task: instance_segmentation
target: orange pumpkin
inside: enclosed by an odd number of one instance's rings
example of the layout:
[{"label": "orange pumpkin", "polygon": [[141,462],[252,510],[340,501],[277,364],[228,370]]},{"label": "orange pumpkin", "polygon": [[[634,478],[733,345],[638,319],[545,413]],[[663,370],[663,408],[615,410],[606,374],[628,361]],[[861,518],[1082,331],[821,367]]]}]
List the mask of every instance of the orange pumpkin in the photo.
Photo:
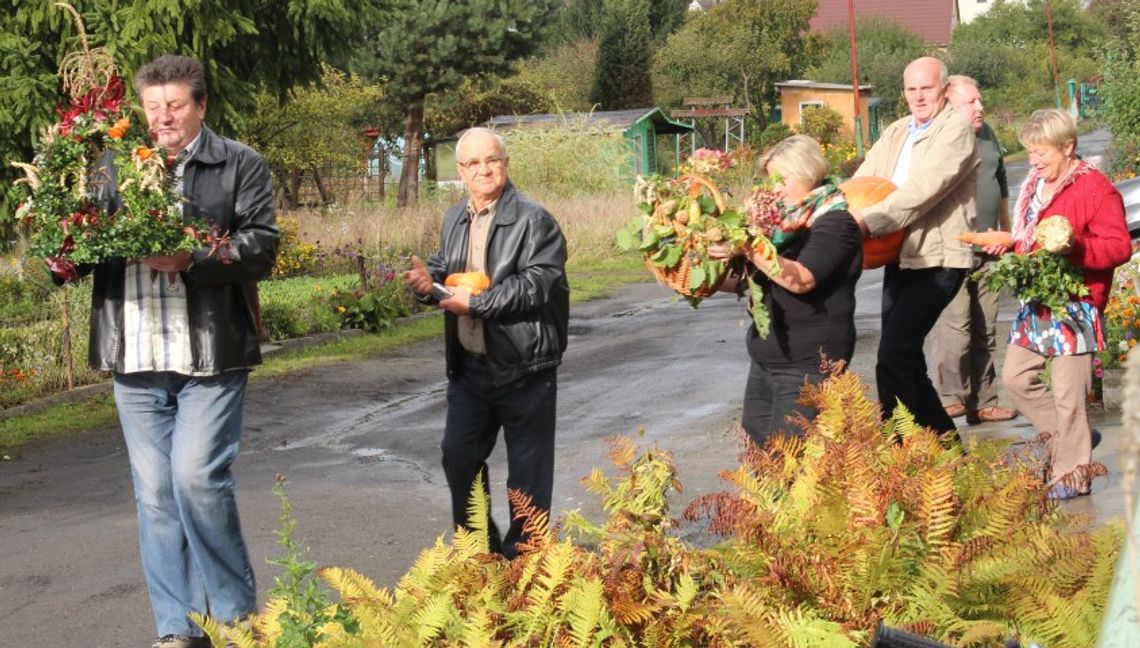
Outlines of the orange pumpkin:
[{"label": "orange pumpkin", "polygon": [[[850,179],[839,186],[846,198],[849,208],[857,210],[879,202],[897,188],[889,179],[872,176],[858,176]],[[863,269],[877,268],[898,260],[901,247],[906,235],[905,230],[899,230],[877,237],[864,239]]]},{"label": "orange pumpkin", "polygon": [[466,287],[473,295],[477,294],[490,287],[490,280],[488,276],[481,272],[463,272],[448,275],[445,280],[445,286],[452,287]]}]

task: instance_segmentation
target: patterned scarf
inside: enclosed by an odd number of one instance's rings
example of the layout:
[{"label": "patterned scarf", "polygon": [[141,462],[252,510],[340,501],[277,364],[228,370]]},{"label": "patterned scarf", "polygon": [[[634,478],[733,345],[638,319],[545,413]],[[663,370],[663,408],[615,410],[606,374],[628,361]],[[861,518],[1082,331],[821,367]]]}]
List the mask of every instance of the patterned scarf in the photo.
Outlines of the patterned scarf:
[{"label": "patterned scarf", "polygon": [[848,208],[844,193],[829,179],[820,186],[814,189],[798,203],[790,206],[780,202],[782,216],[780,224],[774,231],[771,240],[778,250],[787,246],[800,232],[809,228],[819,216],[828,212]]}]

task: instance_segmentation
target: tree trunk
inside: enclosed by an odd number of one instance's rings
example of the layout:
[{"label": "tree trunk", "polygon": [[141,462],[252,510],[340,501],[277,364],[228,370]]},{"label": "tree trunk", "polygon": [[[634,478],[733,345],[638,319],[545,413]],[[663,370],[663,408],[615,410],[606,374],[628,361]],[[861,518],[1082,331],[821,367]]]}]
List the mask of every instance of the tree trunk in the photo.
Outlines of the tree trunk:
[{"label": "tree trunk", "polygon": [[290,173],[289,182],[285,189],[286,201],[288,208],[294,210],[299,207],[299,193],[303,175],[303,171],[299,169],[293,169]]},{"label": "tree trunk", "polygon": [[404,149],[402,160],[402,167],[397,202],[397,207],[407,207],[416,205],[418,196],[419,164],[422,141],[423,125],[423,103],[415,103],[408,107],[405,120]]},{"label": "tree trunk", "polygon": [[334,202],[334,198],[329,193],[321,177],[319,170],[314,167],[311,170],[323,206],[327,207],[332,205]]}]

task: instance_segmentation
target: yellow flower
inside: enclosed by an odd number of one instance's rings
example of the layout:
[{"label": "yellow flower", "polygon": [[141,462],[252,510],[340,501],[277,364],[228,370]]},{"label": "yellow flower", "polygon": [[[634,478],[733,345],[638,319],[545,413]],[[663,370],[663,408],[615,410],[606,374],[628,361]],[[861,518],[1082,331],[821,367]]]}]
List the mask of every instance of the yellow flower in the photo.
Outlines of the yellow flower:
[{"label": "yellow flower", "polygon": [[[340,313],[342,313],[346,312],[346,308],[343,306],[339,306],[336,310]],[[1135,342],[1136,341],[1132,341],[1134,345]]]}]

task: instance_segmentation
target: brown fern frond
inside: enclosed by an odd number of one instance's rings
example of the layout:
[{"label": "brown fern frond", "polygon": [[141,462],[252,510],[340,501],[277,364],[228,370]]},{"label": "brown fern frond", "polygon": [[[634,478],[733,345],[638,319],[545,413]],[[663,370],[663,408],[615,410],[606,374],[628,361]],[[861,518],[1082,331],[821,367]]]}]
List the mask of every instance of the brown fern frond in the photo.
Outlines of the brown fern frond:
[{"label": "brown fern frond", "polygon": [[634,441],[626,436],[615,435],[610,437],[605,440],[605,444],[608,446],[607,457],[614,466],[619,468],[628,470],[636,457],[636,446]]},{"label": "brown fern frond", "polygon": [[508,489],[508,500],[514,513],[514,519],[523,521],[523,527],[522,532],[524,540],[517,545],[520,552],[532,552],[540,550],[551,544],[555,539],[551,531],[549,521],[549,511],[539,508],[533,504],[533,499],[530,495],[516,489]]}]

